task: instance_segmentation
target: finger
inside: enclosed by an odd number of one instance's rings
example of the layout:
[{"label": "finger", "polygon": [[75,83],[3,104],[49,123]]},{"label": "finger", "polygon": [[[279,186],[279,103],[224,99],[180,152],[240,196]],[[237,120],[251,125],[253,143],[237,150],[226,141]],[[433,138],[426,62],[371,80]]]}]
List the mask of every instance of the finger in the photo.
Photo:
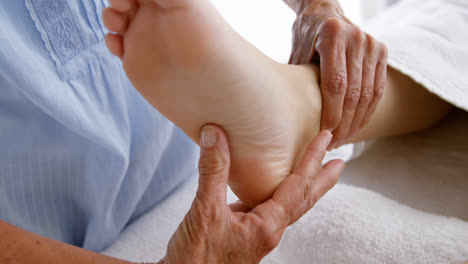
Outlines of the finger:
[{"label": "finger", "polygon": [[376,110],[378,105],[384,94],[384,90],[387,78],[387,50],[385,46],[383,46],[382,54],[380,59],[376,67],[374,86],[374,93],[373,98],[369,106],[366,114],[362,122],[361,127],[362,129],[369,122]]},{"label": "finger", "polygon": [[123,14],[117,11],[113,8],[112,8],[106,7],[108,8],[103,9],[102,15],[104,24],[109,31],[120,33],[124,33],[127,27],[128,23],[128,17]]},{"label": "finger", "polygon": [[306,212],[310,210],[318,201],[320,199],[331,189],[335,186],[339,179],[339,178],[345,167],[345,162],[341,160],[333,160],[326,164],[320,171],[316,179],[311,195],[309,196],[307,208]]},{"label": "finger", "polygon": [[343,106],[344,97],[346,93],[347,85],[346,51],[343,43],[338,40],[334,40],[336,41],[325,48],[326,44],[317,42],[317,51],[320,56],[321,80],[321,87],[323,106],[321,124],[321,131],[326,129],[332,131],[336,129],[341,119]]},{"label": "finger", "polygon": [[363,122],[365,116],[374,97],[374,93],[375,73],[377,69],[377,61],[375,40],[369,36],[368,47],[367,53],[370,56],[365,56],[362,76],[363,76],[361,96],[358,104],[356,108],[356,112],[350,129],[348,133],[347,137],[354,137],[359,131]]},{"label": "finger", "polygon": [[312,142],[307,149],[293,174],[289,176],[282,182],[273,195],[272,199],[263,205],[260,205],[255,208],[255,212],[263,219],[272,221],[278,226],[282,225],[287,226],[294,215],[295,211],[307,198],[312,190],[316,178],[326,151],[326,149],[331,140],[332,136],[329,131],[322,131]]},{"label": "finger", "polygon": [[109,0],[110,3],[113,8],[120,12],[126,12],[132,9],[136,4],[137,3],[133,0]]},{"label": "finger", "polygon": [[306,178],[315,178],[317,173],[321,167],[322,161],[325,155],[328,146],[333,136],[328,130],[324,130],[319,133],[313,140],[309,145],[298,164],[293,174],[302,176]]},{"label": "finger", "polygon": [[106,35],[105,40],[106,45],[110,52],[114,55],[122,59],[122,58],[124,54],[124,50],[123,39],[121,35],[115,34],[110,34],[110,33]]},{"label": "finger", "polygon": [[223,131],[219,127],[212,125],[207,125],[202,129],[201,144],[201,150],[199,164],[199,185],[196,197],[208,204],[213,203],[225,205],[226,203],[226,198],[230,161],[230,157],[228,145],[226,137]]},{"label": "finger", "polygon": [[232,212],[238,212],[247,213],[251,211],[252,209],[242,202],[240,201],[233,203],[229,205],[230,208]]},{"label": "finger", "polygon": [[366,35],[357,28],[353,37],[353,43],[349,47],[347,53],[347,77],[348,83],[342,111],[342,116],[339,124],[334,133],[334,138],[331,144],[331,148],[339,146],[346,138],[351,127],[359,100],[361,96],[362,76],[362,72],[364,56],[364,51],[366,48]]},{"label": "finger", "polygon": [[341,160],[333,160],[324,165],[320,171],[312,190],[311,194],[308,198],[296,211],[295,215],[291,220],[290,225],[296,222],[314,206],[320,198],[324,196],[329,190],[335,186],[339,178],[345,167],[345,163]]}]

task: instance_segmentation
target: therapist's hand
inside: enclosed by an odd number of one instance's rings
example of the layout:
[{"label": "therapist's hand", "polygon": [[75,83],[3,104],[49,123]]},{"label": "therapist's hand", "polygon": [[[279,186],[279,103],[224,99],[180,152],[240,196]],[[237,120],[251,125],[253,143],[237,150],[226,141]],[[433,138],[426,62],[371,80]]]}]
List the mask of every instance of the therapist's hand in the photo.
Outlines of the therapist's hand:
[{"label": "therapist's hand", "polygon": [[217,263],[257,263],[266,255],[277,246],[286,227],[294,223],[311,208],[330,189],[335,185],[344,167],[343,161],[332,161],[322,168],[321,163],[332,135],[327,131],[320,133],[313,141],[304,155],[297,168],[278,188],[271,199],[251,210],[240,202],[230,205],[226,205],[226,193],[227,189],[230,163],[230,156],[226,137],[222,130],[215,126],[210,125],[203,128],[201,148],[201,157],[199,163],[199,187],[191,208],[173,236],[169,243],[166,257],[160,262],[165,264],[194,263],[202,263],[206,264]]},{"label": "therapist's hand", "polygon": [[387,50],[385,46],[353,24],[344,16],[340,5],[337,0],[285,0],[297,12],[297,18],[293,27],[294,37],[292,54],[290,60],[290,64],[303,64],[315,62],[320,62],[321,74],[321,86],[323,106],[321,129],[328,129],[333,131],[334,137],[330,147],[337,147],[343,144],[345,140],[357,134],[361,128],[365,126],[372,116],[383,94],[387,73]]}]

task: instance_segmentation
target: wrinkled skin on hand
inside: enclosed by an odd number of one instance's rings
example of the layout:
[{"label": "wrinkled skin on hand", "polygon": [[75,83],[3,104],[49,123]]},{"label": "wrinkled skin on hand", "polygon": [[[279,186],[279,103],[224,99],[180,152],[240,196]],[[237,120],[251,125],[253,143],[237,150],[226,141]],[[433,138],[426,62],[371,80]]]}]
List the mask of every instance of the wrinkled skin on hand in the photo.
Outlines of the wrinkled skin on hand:
[{"label": "wrinkled skin on hand", "polygon": [[387,48],[381,43],[352,23],[345,17],[339,3],[335,0],[307,0],[301,1],[285,0],[297,13],[297,18],[293,27],[294,36],[292,53],[290,60],[290,64],[320,63],[321,75],[321,86],[323,106],[321,128],[333,131],[334,139],[329,149],[341,146],[345,141],[354,136],[366,125],[372,116],[383,94],[387,73]]},{"label": "wrinkled skin on hand", "polygon": [[160,263],[172,264],[187,263],[259,263],[261,259],[277,246],[287,226],[291,225],[315,205],[318,200],[330,189],[335,185],[344,167],[344,162],[335,160],[321,168],[321,163],[328,145],[331,140],[331,134],[326,131],[322,132],[314,139],[297,168],[278,188],[271,199],[250,210],[245,204],[238,202],[230,205],[226,205],[226,193],[228,181],[230,161],[229,150],[226,138],[223,131],[218,127],[211,125],[203,129],[201,149],[201,157],[199,163],[199,187],[191,208],[173,236],[169,243],[166,256]]}]

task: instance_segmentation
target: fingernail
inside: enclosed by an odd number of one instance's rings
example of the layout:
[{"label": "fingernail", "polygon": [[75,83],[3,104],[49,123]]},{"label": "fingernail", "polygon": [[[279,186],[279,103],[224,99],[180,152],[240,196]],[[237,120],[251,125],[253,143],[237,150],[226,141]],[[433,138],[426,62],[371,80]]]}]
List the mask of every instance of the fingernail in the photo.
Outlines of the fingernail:
[{"label": "fingernail", "polygon": [[202,131],[202,146],[205,148],[209,148],[214,147],[217,141],[217,135],[216,130],[214,127],[210,126],[205,126]]}]

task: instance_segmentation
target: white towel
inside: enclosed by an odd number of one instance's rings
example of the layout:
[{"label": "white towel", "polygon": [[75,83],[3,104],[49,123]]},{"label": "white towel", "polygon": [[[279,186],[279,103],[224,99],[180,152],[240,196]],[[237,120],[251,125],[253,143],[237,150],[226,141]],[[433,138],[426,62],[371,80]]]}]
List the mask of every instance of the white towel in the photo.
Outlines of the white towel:
[{"label": "white towel", "polygon": [[[338,185],[331,191],[305,216],[296,224],[288,228],[279,247],[262,261],[267,264],[346,263],[354,264],[369,263],[459,263],[468,260],[468,221],[468,169],[468,113],[459,111],[453,113],[444,121],[433,128],[416,134],[383,140],[376,143],[371,149],[358,159],[349,163]],[[149,262],[157,260],[165,254],[167,243],[188,209],[195,194],[197,186],[197,178],[193,177],[167,199],[127,228],[118,240],[103,253],[131,261]],[[230,191],[227,198],[230,202],[237,200]],[[365,187],[372,190],[349,186],[349,184]]]},{"label": "white towel", "polygon": [[377,16],[364,27],[365,30],[387,45],[389,52],[389,64],[417,81],[430,91],[456,106],[468,111],[468,1],[464,0],[404,0]]},{"label": "white towel", "polygon": [[468,259],[468,223],[455,218],[450,218],[422,212],[400,204],[368,190],[346,185],[338,185],[326,196],[317,205],[313,210],[287,231],[276,254],[279,258],[274,263],[318,263],[322,264],[355,263],[460,263]]},{"label": "white towel", "polygon": [[[468,223],[455,218],[450,218],[422,212],[400,204],[372,191],[347,185],[339,184],[331,191],[305,216],[297,223],[287,230],[279,247],[263,260],[262,263],[285,264],[318,263],[322,264],[333,263],[414,263],[461,263],[468,258]],[[167,243],[188,209],[195,192],[196,182],[192,180],[162,204],[146,214],[126,229],[119,239],[102,253],[130,261],[141,262],[157,261],[165,255]]]}]

